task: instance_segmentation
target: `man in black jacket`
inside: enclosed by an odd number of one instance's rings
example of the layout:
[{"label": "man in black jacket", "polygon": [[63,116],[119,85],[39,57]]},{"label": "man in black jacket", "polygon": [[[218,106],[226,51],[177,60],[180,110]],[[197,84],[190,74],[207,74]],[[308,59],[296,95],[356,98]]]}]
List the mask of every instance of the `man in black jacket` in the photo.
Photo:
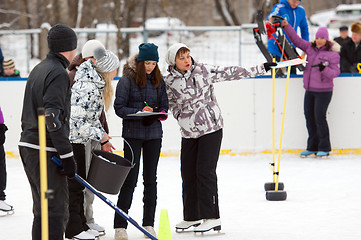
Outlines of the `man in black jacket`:
[{"label": "man in black jacket", "polygon": [[[25,90],[21,122],[22,131],[19,146],[19,150],[23,165],[31,187],[33,202],[33,211],[34,217],[32,231],[32,240],[41,240],[41,215],[40,192],[39,147],[38,118],[37,109],[41,107],[45,109],[46,129],[47,158],[48,188],[54,190],[53,198],[48,200],[49,228],[49,239],[56,240],[62,240],[64,232],[64,221],[67,217],[68,196],[67,183],[67,177],[74,177],[76,170],[76,165],[74,159],[71,145],[69,139],[69,126],[70,102],[71,91],[70,88],[70,80],[66,69],[74,57],[76,52],[77,42],[77,37],[74,31],[66,25],[58,24],[50,29],[47,36],[49,51],[47,57],[34,68],[29,75]],[[59,171],[56,165],[51,162],[50,157],[57,156],[62,162],[64,168]]]},{"label": "man in black jacket", "polygon": [[345,42],[342,46],[340,56],[341,73],[357,73],[359,72],[357,66],[361,61],[361,23],[357,22],[354,22],[351,26],[352,38]]}]

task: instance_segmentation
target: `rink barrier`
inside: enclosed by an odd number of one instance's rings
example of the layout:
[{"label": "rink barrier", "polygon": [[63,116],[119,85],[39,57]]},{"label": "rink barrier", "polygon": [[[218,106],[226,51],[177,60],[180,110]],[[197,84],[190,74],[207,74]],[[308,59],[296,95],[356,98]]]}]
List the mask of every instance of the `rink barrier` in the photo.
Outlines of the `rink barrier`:
[{"label": "rink barrier", "polygon": [[[245,152],[224,149],[220,151],[220,156],[226,156],[224,155],[233,156],[243,156],[259,154],[272,154],[272,150],[254,151],[243,151]],[[330,155],[361,155],[361,148],[354,149],[350,148],[351,149],[332,149]],[[161,152],[160,157],[179,157],[180,155],[180,151],[174,151],[171,150],[167,151]],[[290,149],[286,150],[282,150],[282,154],[293,154],[298,155],[305,149]],[[6,158],[19,158],[20,156],[18,152],[6,152]],[[114,151],[114,153],[119,155],[124,156],[124,152],[122,151]]]}]

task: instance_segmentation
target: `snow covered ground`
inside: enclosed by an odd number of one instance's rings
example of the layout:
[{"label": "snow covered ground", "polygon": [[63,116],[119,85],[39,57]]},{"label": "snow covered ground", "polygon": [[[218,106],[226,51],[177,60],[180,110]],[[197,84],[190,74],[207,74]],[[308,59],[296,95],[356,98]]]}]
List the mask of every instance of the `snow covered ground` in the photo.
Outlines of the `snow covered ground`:
[{"label": "snow covered ground", "polygon": [[[335,155],[327,159],[302,159],[293,154],[282,155],[280,169],[280,181],[285,183],[285,190],[288,196],[286,201],[278,202],[266,201],[263,187],[265,182],[272,181],[272,175],[268,165],[272,158],[271,154],[255,154],[253,155],[221,156],[218,165],[219,193],[222,229],[219,233],[213,231],[202,234],[196,234],[192,232],[176,233],[174,229],[175,224],[182,219],[181,182],[178,157],[164,157],[160,159],[158,171],[158,203],[154,228],[158,230],[159,218],[161,209],[167,209],[172,233],[172,239],[195,239],[240,240],[350,240],[356,240],[361,239],[361,175],[359,170],[361,166],[360,156],[350,155]],[[7,240],[30,239],[32,219],[32,202],[30,190],[21,162],[19,158],[8,158],[7,162],[8,178],[7,201],[15,207],[15,215],[0,218],[1,239]],[[114,236],[113,223],[114,211],[98,198],[94,205],[95,220],[106,227],[106,235],[100,240],[111,240]],[[136,190],[132,207],[129,215],[141,224],[142,208],[142,182],[140,181]],[[144,239],[143,234],[130,224],[128,228],[129,239]],[[116,195],[106,195],[111,201],[116,202]]]}]

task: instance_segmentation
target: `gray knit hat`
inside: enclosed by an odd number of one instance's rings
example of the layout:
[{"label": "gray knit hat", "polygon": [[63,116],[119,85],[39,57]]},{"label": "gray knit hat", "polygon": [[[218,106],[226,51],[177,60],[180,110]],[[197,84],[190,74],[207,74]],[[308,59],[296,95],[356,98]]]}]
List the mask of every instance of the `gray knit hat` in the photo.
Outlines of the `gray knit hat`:
[{"label": "gray knit hat", "polygon": [[175,61],[176,55],[179,49],[183,47],[187,48],[190,52],[190,50],[185,44],[181,43],[176,43],[169,47],[169,48],[166,55],[166,59],[165,59],[168,65],[175,65]]},{"label": "gray knit hat", "polygon": [[96,61],[95,65],[98,72],[108,73],[113,71],[119,67],[119,60],[117,56],[112,52],[106,49],[105,56]]}]

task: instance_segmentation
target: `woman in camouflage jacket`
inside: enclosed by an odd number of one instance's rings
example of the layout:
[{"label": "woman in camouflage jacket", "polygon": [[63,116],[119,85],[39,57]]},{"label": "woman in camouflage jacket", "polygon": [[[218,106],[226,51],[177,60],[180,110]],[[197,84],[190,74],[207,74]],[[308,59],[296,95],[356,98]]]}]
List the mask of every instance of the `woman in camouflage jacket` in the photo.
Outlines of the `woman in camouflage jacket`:
[{"label": "woman in camouflage jacket", "polygon": [[221,230],[221,223],[219,213],[216,169],[219,155],[222,138],[223,119],[221,115],[221,111],[215,96],[213,84],[218,82],[235,80],[263,75],[275,63],[267,63],[247,69],[237,66],[225,67],[213,66],[196,62],[191,58],[189,48],[185,45],[181,43],[176,43],[169,48],[167,53],[166,60],[169,65],[168,69],[169,73],[165,80],[169,102],[169,107],[174,117],[178,122],[181,128],[182,141],[181,146],[181,172],[183,183],[183,198],[184,220],[176,225],[176,229],[187,229],[195,225],[194,232],[204,232],[212,229],[217,230]]}]

